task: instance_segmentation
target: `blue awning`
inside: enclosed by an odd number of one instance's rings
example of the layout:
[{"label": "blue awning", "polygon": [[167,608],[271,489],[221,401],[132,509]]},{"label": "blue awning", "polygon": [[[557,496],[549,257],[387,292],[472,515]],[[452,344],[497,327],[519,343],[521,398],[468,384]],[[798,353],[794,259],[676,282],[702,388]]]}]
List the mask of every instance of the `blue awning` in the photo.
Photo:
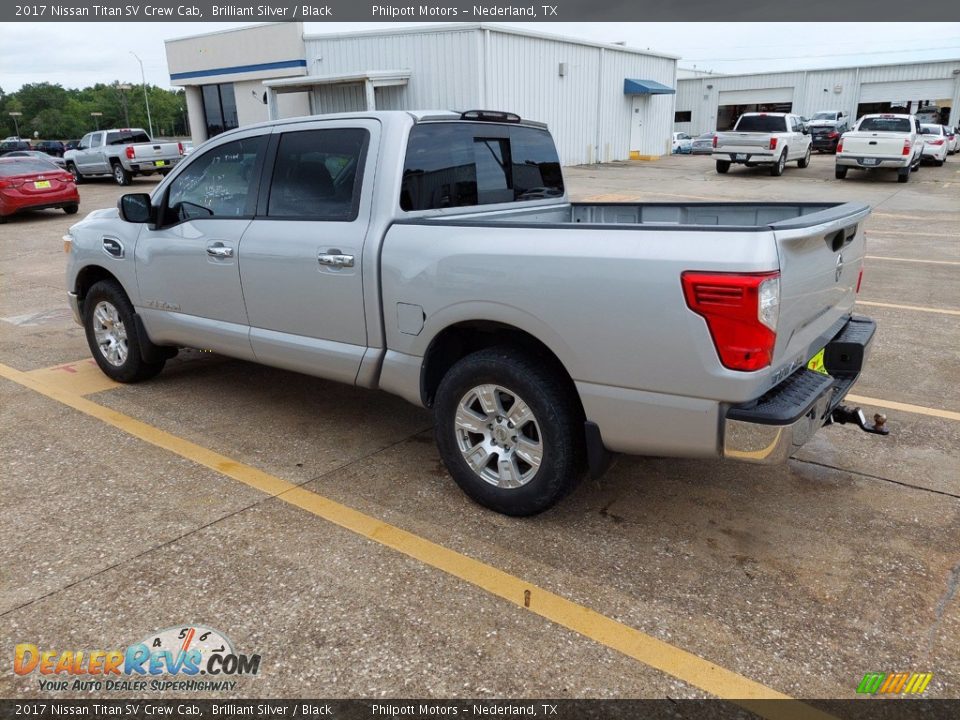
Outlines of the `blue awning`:
[{"label": "blue awning", "polygon": [[653,80],[635,79],[624,79],[624,95],[644,95],[667,94],[675,94],[676,90]]}]

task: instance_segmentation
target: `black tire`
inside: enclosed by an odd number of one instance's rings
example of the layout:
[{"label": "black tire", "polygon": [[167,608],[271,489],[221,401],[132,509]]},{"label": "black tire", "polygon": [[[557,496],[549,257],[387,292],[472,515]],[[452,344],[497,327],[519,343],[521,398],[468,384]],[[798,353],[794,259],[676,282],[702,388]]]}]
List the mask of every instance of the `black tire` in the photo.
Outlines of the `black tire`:
[{"label": "black tire", "polygon": [[112,176],[117,185],[124,186],[128,186],[131,184],[132,176],[130,172],[123,168],[122,164],[118,162],[114,162],[112,166]]},{"label": "black tire", "polygon": [[910,169],[906,168],[897,171],[897,181],[900,183],[905,183],[909,181],[910,177]]},{"label": "black tire", "polygon": [[73,215],[77,213],[79,209],[79,204],[71,204],[63,207],[64,212],[69,215]]},{"label": "black tire", "polygon": [[729,170],[731,165],[730,161],[718,160],[716,162],[716,169],[717,173],[722,174],[726,174]]},{"label": "black tire", "polygon": [[[535,356],[506,347],[495,347],[476,352],[458,361],[443,378],[437,391],[435,404],[436,440],[442,460],[456,483],[476,502],[492,510],[511,516],[529,516],[545,511],[573,490],[583,476],[586,462],[583,416],[575,390],[561,372]],[[518,452],[513,468],[520,470],[522,483],[514,487],[500,487],[481,476],[481,472],[501,474],[499,464],[505,457],[495,438],[495,433],[506,428],[495,423],[513,418],[511,396],[522,399],[532,413],[532,420],[505,431],[530,438],[532,432],[539,444],[541,460],[537,468],[523,462]],[[484,385],[495,385],[504,392],[497,394],[497,415],[482,433],[470,433],[457,426],[456,419],[461,403],[474,389]],[[461,444],[489,447],[491,441],[497,450],[484,450],[485,464],[476,472],[465,459]],[[522,445],[513,437],[504,439],[507,454]],[[533,475],[523,481],[522,475],[531,470]],[[481,428],[485,420],[474,416]]]},{"label": "black tire", "polygon": [[808,167],[810,163],[811,157],[811,149],[808,147],[807,151],[804,158],[798,160],[798,168],[804,169]]},{"label": "black tire", "polygon": [[945,164],[945,160],[934,159],[934,165],[937,167],[941,167]]},{"label": "black tire", "polygon": [[[106,280],[95,283],[88,291],[83,302],[83,318],[88,345],[95,360],[102,371],[113,380],[124,383],[135,383],[154,377],[164,368],[165,360],[153,363],[147,363],[142,359],[138,332],[134,317],[134,309],[122,288],[114,281]],[[112,362],[98,342],[95,328],[99,323],[95,316],[102,302],[114,309],[119,317],[121,328],[126,338],[126,354],[120,362]]]},{"label": "black tire", "polygon": [[80,173],[78,169],[74,163],[67,163],[67,170],[73,175],[74,181],[76,185],[82,184],[85,180],[84,176]]},{"label": "black tire", "polygon": [[771,167],[770,172],[771,176],[778,177],[782,175],[786,165],[788,153],[788,147],[785,146],[778,160]]},{"label": "black tire", "polygon": [[0,215],[0,225],[7,223],[8,217],[9,216],[4,215]]},{"label": "black tire", "polygon": [[837,166],[835,169],[835,179],[845,179],[849,170],[845,167]]}]

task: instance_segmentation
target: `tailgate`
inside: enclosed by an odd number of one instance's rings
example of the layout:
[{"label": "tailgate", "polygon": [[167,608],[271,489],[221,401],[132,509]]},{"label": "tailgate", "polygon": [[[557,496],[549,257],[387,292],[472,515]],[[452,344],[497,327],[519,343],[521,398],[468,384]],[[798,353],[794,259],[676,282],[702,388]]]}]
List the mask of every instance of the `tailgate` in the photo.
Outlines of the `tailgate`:
[{"label": "tailgate", "polygon": [[777,246],[781,274],[780,310],[773,364],[774,368],[795,367],[797,363],[806,363],[840,328],[853,309],[865,252],[864,222],[870,213],[870,207],[857,203],[847,203],[823,211],[771,224]]},{"label": "tailgate", "polygon": [[843,153],[857,156],[880,157],[891,157],[898,158],[903,156],[903,152],[905,137],[901,134],[879,133],[849,135],[845,134],[843,138]]},{"label": "tailgate", "polygon": [[733,132],[727,133],[720,133],[718,137],[717,150],[727,152],[750,151],[754,151],[758,149],[769,149],[771,135],[765,133]]},{"label": "tailgate", "polygon": [[133,145],[134,153],[134,159],[141,161],[148,160],[171,159],[179,156],[179,149],[176,143],[143,143]]}]

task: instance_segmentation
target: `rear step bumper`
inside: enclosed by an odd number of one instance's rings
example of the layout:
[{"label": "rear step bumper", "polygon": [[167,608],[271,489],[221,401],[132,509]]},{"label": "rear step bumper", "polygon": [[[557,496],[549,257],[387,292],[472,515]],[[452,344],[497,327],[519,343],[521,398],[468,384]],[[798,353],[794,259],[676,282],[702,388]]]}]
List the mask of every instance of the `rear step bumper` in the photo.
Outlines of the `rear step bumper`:
[{"label": "rear step bumper", "polygon": [[824,348],[824,366],[830,374],[826,375],[803,367],[758,399],[729,407],[726,412],[723,431],[723,457],[764,464],[781,464],[811,438],[821,426],[828,422],[861,373],[876,327],[875,321],[861,316],[852,316],[845,326]]}]

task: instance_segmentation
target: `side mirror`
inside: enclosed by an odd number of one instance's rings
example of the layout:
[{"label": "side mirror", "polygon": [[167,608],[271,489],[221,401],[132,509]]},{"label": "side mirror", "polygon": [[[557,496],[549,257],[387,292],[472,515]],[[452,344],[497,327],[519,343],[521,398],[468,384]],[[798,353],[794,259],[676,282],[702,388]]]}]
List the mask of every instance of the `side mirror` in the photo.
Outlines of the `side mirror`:
[{"label": "side mirror", "polygon": [[150,195],[146,193],[130,193],[122,196],[118,203],[118,207],[121,218],[127,222],[136,223],[152,223],[155,215],[151,202]]}]

